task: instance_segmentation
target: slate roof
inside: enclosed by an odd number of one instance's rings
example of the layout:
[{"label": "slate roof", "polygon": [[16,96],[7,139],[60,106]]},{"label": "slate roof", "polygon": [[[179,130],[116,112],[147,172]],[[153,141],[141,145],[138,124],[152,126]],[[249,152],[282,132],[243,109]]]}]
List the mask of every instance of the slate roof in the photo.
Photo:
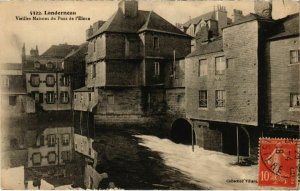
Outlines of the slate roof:
[{"label": "slate roof", "polygon": [[76,49],[79,47],[76,45],[60,44],[58,45],[53,45],[41,55],[41,57],[45,57],[58,58],[63,58],[68,55],[71,51]]},{"label": "slate roof", "polygon": [[273,19],[269,19],[258,15],[253,13],[251,13],[241,18],[225,27],[223,28],[226,28],[236,25],[248,22],[255,20],[257,20],[263,22],[274,22],[274,20]]},{"label": "slate roof", "polygon": [[81,57],[86,58],[84,57],[87,52],[88,44],[88,42],[84,42],[86,43],[83,43],[80,45],[79,46],[76,50],[70,52],[65,58],[65,59],[76,58]]},{"label": "slate roof", "polygon": [[186,56],[188,57],[192,57],[206,54],[218,52],[223,51],[223,43],[222,38],[218,38],[217,40],[210,42],[206,44],[200,45],[202,46],[197,47],[197,49],[188,55]]},{"label": "slate roof", "polygon": [[192,24],[197,24],[202,20],[215,20],[215,11],[210,11],[212,12],[209,12],[194,18],[190,20],[183,24],[184,27],[188,27]]},{"label": "slate roof", "polygon": [[280,19],[276,21],[277,23],[275,27],[274,28],[274,33],[269,38],[269,40],[273,40],[277,39],[282,38],[293,36],[299,36],[299,13],[297,13],[288,16],[284,18]]},{"label": "slate roof", "polygon": [[105,32],[131,33],[138,33],[146,30],[150,30],[162,32],[171,33],[188,37],[188,35],[183,32],[179,29],[164,19],[154,12],[152,11],[148,11],[138,10],[138,13],[136,17],[132,18],[128,17],[124,17],[124,16],[121,9],[118,9],[98,30],[97,32],[90,36],[87,40],[88,40]]}]

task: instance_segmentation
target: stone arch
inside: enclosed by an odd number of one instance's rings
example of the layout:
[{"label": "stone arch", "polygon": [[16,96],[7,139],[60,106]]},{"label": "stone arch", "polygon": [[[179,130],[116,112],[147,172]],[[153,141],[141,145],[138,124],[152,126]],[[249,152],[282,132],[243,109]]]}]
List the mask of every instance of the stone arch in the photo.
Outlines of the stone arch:
[{"label": "stone arch", "polygon": [[[231,126],[224,126],[222,135],[223,151],[225,153],[233,155],[237,155],[237,131],[238,133],[238,145],[239,155],[242,156],[250,156],[250,147],[251,149],[250,140],[250,136],[249,132],[246,128],[246,127],[239,125],[240,126],[233,125],[229,125]],[[236,128],[238,128],[238,132],[237,130]]]},{"label": "stone arch", "polygon": [[250,156],[250,150],[251,146],[250,141],[250,135],[246,128],[243,126],[238,127],[240,128],[239,133],[239,154],[243,156]]},{"label": "stone arch", "polygon": [[[183,118],[178,118],[180,119],[176,119],[172,124],[171,129],[171,140],[176,143],[180,143],[190,145],[192,144],[192,138],[194,139],[194,145],[195,143],[195,133],[193,129],[192,130],[192,125],[187,119]],[[192,137],[192,132],[193,132],[193,136]]]}]

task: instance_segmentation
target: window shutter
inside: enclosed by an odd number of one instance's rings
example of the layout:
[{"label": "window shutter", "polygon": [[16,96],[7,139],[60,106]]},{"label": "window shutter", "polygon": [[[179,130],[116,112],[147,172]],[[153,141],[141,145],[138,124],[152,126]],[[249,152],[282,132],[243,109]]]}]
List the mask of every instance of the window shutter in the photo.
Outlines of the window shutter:
[{"label": "window shutter", "polygon": [[43,101],[43,93],[39,93],[39,102],[42,103],[43,103],[44,99]]}]

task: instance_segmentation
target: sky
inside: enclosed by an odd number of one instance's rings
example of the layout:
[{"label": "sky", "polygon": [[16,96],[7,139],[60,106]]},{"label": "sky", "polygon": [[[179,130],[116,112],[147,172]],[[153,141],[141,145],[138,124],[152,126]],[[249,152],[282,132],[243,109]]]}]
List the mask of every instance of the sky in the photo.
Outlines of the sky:
[{"label": "sky", "polygon": [[[0,51],[0,63],[21,63],[21,50],[24,42],[26,47],[26,54],[29,54],[30,49],[38,46],[40,54],[46,51],[52,45],[64,43],[78,45],[85,42],[85,31],[91,25],[98,20],[107,20],[117,9],[119,1],[115,0],[87,1],[0,1],[0,44],[2,48]],[[243,11],[244,15],[254,12],[254,4],[253,0],[233,0],[215,1],[217,0],[205,1],[151,0],[139,0],[139,10],[151,10],[157,13],[172,24],[185,22],[192,18],[213,10],[215,6],[220,5],[225,6],[228,13],[228,17],[232,16],[233,8],[238,9]],[[83,16],[91,20],[76,20],[36,21],[32,20],[28,21],[21,21],[16,19],[16,16],[22,16],[33,17],[29,13],[33,11],[39,11],[43,13],[46,11],[75,11],[77,16]],[[299,12],[299,1],[293,0],[273,0],[273,18],[276,19],[284,17],[289,14]],[[41,16],[50,18],[51,16]]]}]

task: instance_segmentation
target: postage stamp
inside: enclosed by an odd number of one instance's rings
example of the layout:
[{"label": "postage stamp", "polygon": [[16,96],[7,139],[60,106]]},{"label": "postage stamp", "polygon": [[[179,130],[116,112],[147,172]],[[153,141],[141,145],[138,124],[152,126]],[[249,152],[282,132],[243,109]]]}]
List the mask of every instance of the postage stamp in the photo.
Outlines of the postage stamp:
[{"label": "postage stamp", "polygon": [[265,138],[260,138],[259,164],[258,185],[261,186],[284,187],[291,188],[295,188],[297,185],[298,168],[299,152],[298,148],[299,140],[293,139],[287,139]]}]

